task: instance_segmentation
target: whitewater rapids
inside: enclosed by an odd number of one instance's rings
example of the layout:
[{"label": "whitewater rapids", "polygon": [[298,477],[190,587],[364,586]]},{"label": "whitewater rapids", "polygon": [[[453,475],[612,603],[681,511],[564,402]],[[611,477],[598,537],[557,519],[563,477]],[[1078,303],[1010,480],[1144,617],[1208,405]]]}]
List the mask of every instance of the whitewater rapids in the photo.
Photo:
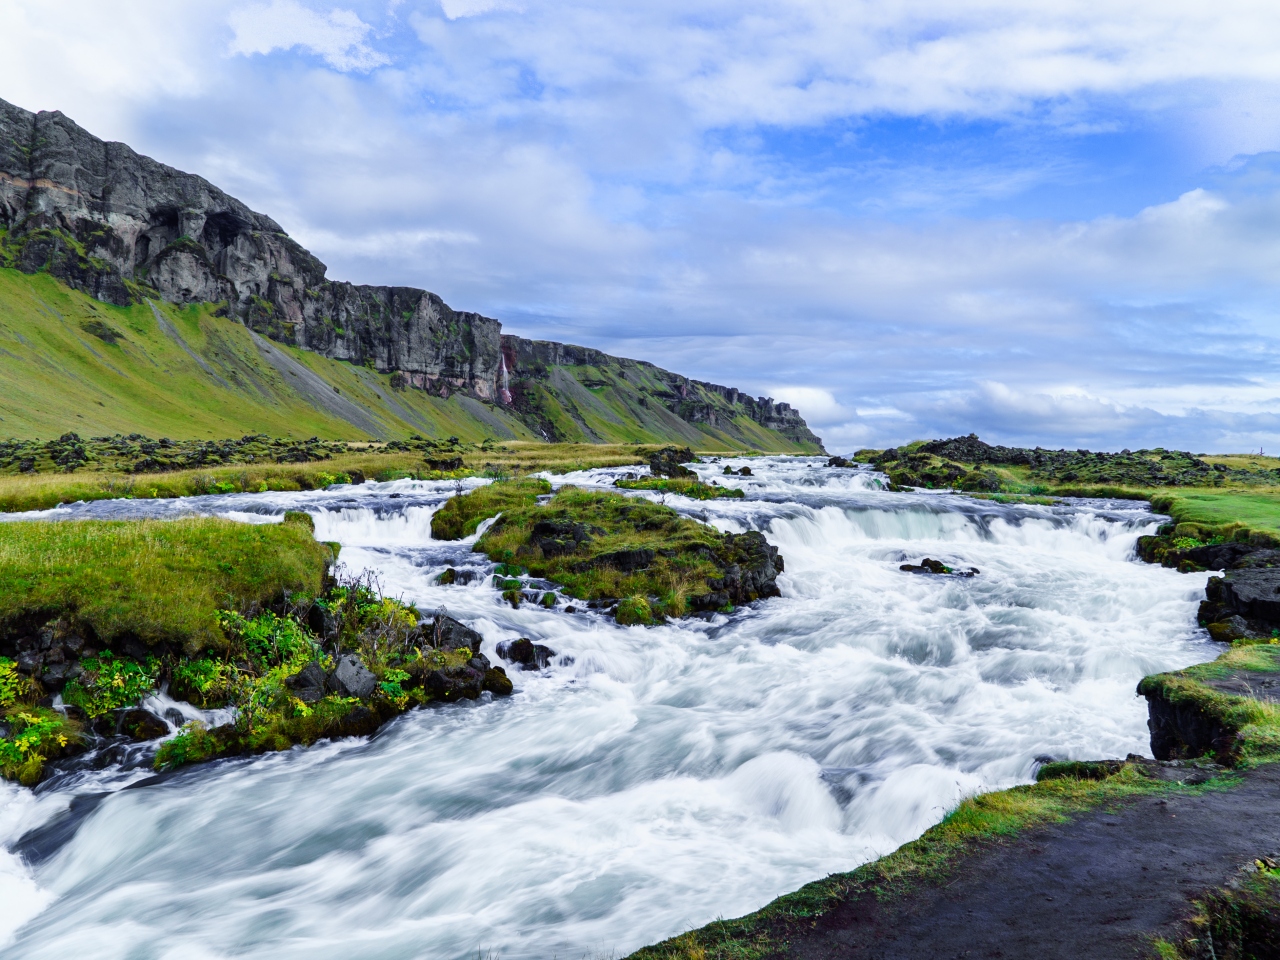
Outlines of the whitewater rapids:
[{"label": "whitewater rapids", "polygon": [[[34,793],[0,783],[0,946],[8,958],[258,958],[278,960],[500,957],[505,960],[615,956],[719,917],[738,916],[829,872],[848,870],[919,835],[966,795],[1031,781],[1037,755],[1082,758],[1149,754],[1145,702],[1133,693],[1140,676],[1214,658],[1218,651],[1193,621],[1206,579],[1134,561],[1134,541],[1159,521],[1140,503],[1085,501],[1048,507],[1003,505],[949,494],[885,494],[870,471],[829,469],[817,458],[760,458],[698,466],[704,478],[744,488],[747,500],[700,503],[667,496],[666,503],[726,530],[761,529],[786,558],[780,597],[725,615],[653,628],[620,627],[599,615],[505,606],[486,578],[464,587],[433,585],[446,565],[491,569],[469,545],[431,541],[430,517],[456,485],[406,481],[313,492],[79,504],[28,517],[178,516],[194,511],[268,523],[292,508],[313,514],[319,539],[340,541],[348,569],[374,568],[387,592],[474,624],[492,660],[498,641],[525,636],[552,647],[558,657],[543,674],[510,669],[515,696],[412,711],[372,737],[214,764],[155,779],[142,763],[66,772]],[[970,579],[913,575],[898,568],[926,556],[982,571]],[[606,487],[621,470],[592,470],[553,480]],[[753,477],[723,477],[723,463],[752,466]]]}]

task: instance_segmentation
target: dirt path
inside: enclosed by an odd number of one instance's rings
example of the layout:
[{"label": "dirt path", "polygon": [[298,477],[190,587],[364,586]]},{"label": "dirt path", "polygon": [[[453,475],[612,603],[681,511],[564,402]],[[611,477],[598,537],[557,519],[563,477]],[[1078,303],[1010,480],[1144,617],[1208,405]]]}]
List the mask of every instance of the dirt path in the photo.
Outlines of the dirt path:
[{"label": "dirt path", "polygon": [[786,956],[811,960],[842,958],[909,960],[928,958],[1060,958],[1100,960],[1149,956],[1151,935],[1171,937],[1178,922],[1188,916],[1190,899],[1206,889],[1220,886],[1256,857],[1280,854],[1280,764],[1249,772],[1240,786],[1195,797],[1146,798],[1114,812],[1094,811],[1070,823],[1030,831],[1014,842],[987,849],[969,859],[957,879],[946,886],[917,891],[904,899],[884,906],[868,895],[842,905],[824,916],[811,934],[792,935]]}]

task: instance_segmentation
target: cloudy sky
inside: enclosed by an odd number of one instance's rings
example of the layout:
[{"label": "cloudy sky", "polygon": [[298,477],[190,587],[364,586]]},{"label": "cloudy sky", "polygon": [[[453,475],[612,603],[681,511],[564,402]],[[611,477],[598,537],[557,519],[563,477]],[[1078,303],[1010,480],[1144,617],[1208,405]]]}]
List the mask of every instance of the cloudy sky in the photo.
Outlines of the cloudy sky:
[{"label": "cloudy sky", "polygon": [[1163,445],[1209,451],[1280,447],[1280,5],[1273,2],[1162,0],[680,0],[342,0],[0,0],[6,55],[0,59],[0,97],[30,109],[60,109],[95,133],[206,177],[276,219],[327,263],[331,278],[426,286],[455,306],[500,318],[511,333],[582,343],[794,402],[833,451],[973,431],[992,441],[1111,448]]}]

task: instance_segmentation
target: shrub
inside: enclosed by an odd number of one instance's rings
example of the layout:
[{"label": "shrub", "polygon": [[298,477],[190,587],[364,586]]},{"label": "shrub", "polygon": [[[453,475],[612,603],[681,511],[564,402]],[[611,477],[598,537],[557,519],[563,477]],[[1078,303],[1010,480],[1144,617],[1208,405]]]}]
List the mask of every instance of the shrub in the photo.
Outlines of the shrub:
[{"label": "shrub", "polygon": [[64,689],[63,698],[66,703],[77,707],[93,718],[123,707],[134,705],[154,689],[160,672],[160,661],[150,656],[144,664],[127,657],[117,657],[108,651],[94,657],[86,657],[80,663],[85,672],[81,679],[69,682]]},{"label": "shrub", "polygon": [[653,622],[653,614],[648,600],[641,596],[629,596],[620,601],[617,608],[616,619],[619,624],[628,625],[644,625]]}]

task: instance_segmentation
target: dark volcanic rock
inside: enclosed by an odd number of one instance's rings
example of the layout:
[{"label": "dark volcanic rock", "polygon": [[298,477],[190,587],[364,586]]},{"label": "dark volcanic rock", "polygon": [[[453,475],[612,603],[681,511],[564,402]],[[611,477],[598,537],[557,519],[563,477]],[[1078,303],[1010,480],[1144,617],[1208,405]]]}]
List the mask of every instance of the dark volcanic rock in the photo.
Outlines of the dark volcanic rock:
[{"label": "dark volcanic rock", "polygon": [[545,668],[555,655],[555,651],[544,645],[535,643],[527,638],[521,638],[514,641],[505,642],[497,644],[497,654],[504,659],[518,664],[525,670],[539,670]]},{"label": "dark volcanic rock", "polygon": [[328,678],[327,685],[331,690],[339,695],[367,699],[377,687],[377,677],[367,669],[358,657],[351,653],[338,658],[334,671]]},{"label": "dark volcanic rock", "polygon": [[833,456],[828,459],[827,467],[832,467],[849,468],[857,465],[841,456]]},{"label": "dark volcanic rock", "polygon": [[562,521],[540,521],[534,525],[529,542],[541,550],[544,557],[551,558],[572,554],[591,543],[594,535],[603,531],[590,529],[587,524]]},{"label": "dark volcanic rock", "polygon": [[478,655],[483,639],[482,635],[453,618],[439,613],[426,628],[430,639],[431,645],[440,649],[453,650],[468,646],[474,655]]},{"label": "dark volcanic rock", "polygon": [[134,708],[124,711],[121,715],[118,722],[118,730],[138,742],[156,739],[170,733],[168,723],[146,710]]},{"label": "dark volcanic rock", "polygon": [[297,674],[286,679],[285,683],[299,700],[309,704],[317,702],[325,696],[327,676],[319,664],[312,662],[306,666]]},{"label": "dark volcanic rock", "polygon": [[667,447],[649,456],[649,464],[653,476],[683,477],[697,477],[695,472],[683,466],[683,464],[696,461],[696,457],[689,448]]},{"label": "dark volcanic rock", "polygon": [[1227,610],[1248,620],[1258,620],[1280,625],[1280,567],[1260,567],[1234,570],[1222,577],[1211,577],[1206,587],[1206,595],[1210,601],[1220,604]]}]

